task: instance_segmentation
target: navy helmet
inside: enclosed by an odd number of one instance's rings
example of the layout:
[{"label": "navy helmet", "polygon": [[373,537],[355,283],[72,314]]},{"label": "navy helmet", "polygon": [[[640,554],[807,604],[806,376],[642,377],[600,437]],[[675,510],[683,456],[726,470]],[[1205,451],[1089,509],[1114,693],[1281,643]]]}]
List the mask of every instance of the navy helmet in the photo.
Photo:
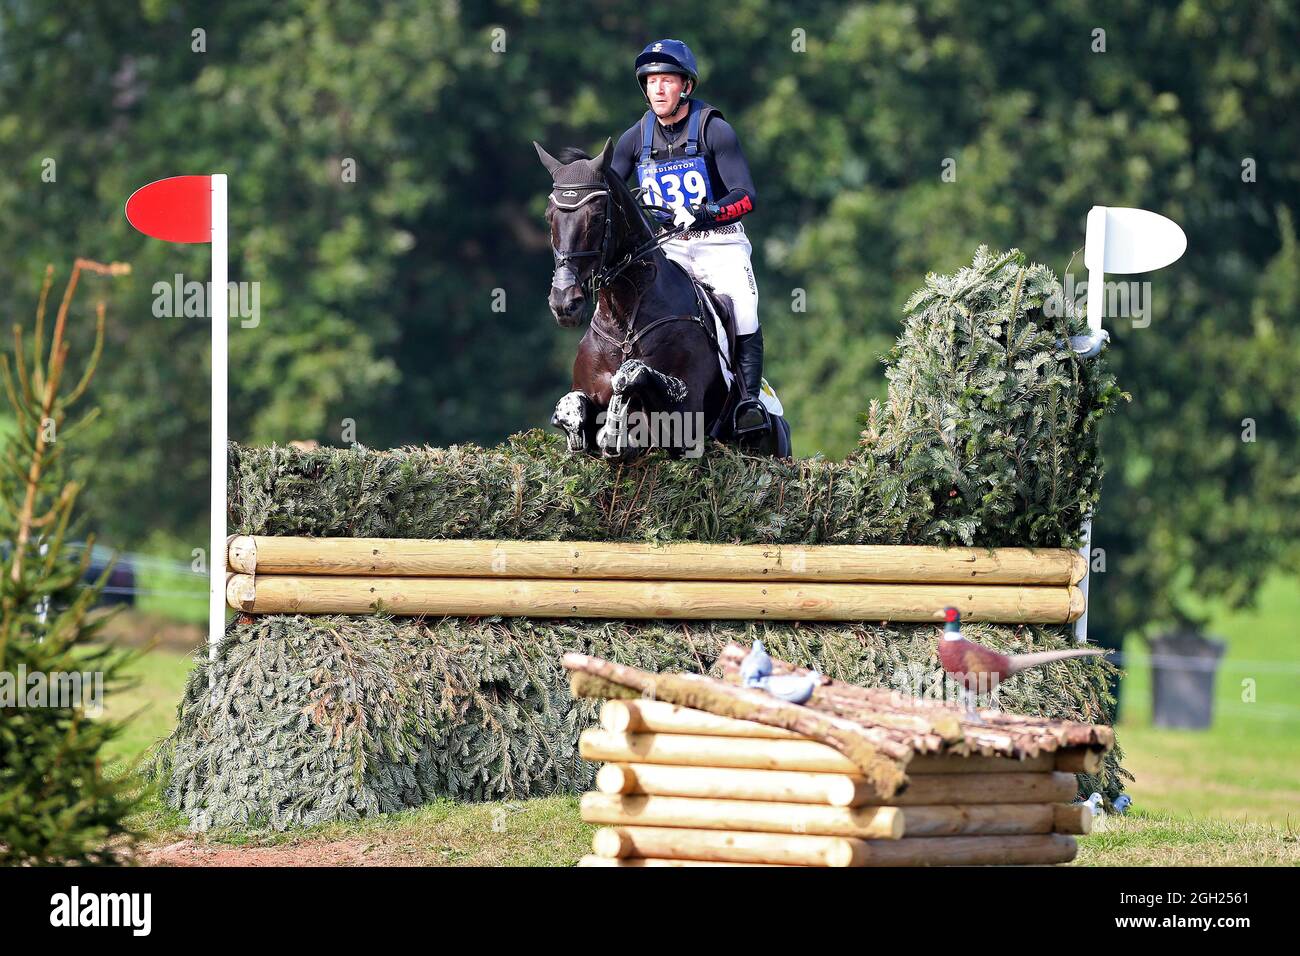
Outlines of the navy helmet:
[{"label": "navy helmet", "polygon": [[635,68],[638,81],[644,90],[647,75],[654,73],[679,73],[689,78],[694,86],[698,86],[698,72],[694,55],[685,42],[674,39],[663,39],[647,45],[635,60]]}]

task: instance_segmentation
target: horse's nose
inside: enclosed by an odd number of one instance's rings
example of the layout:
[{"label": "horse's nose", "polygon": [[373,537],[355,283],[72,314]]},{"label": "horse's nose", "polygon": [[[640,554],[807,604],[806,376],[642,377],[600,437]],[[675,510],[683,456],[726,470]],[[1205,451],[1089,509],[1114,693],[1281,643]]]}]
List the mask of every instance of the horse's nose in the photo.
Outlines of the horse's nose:
[{"label": "horse's nose", "polygon": [[573,285],[563,289],[557,289],[553,287],[548,298],[550,307],[558,322],[565,327],[573,325],[585,302],[581,286]]}]

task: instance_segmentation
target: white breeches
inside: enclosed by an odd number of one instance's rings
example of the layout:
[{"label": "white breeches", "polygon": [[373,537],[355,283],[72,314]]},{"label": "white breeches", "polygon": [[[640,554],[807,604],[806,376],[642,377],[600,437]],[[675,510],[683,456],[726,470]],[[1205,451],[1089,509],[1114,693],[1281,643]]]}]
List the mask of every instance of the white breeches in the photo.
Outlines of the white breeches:
[{"label": "white breeches", "polygon": [[678,263],[697,279],[710,285],[718,292],[729,296],[734,304],[738,335],[747,335],[756,332],[759,327],[756,283],[750,260],[752,248],[741,224],[735,223],[735,233],[720,235],[705,235],[695,238],[670,240],[662,248],[668,258]]}]

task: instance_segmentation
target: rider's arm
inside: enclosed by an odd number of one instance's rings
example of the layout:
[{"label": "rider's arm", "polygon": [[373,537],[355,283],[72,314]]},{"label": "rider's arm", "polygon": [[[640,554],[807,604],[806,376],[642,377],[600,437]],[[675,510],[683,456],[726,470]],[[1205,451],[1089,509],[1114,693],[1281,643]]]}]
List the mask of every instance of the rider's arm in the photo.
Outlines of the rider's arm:
[{"label": "rider's arm", "polygon": [[620,138],[615,148],[611,161],[611,171],[621,180],[626,182],[631,175],[637,161],[640,148],[640,127],[638,123],[627,130]]},{"label": "rider's arm", "polygon": [[708,124],[705,133],[706,146],[711,149],[718,172],[729,191],[724,195],[713,200],[719,211],[713,218],[715,222],[726,223],[735,221],[753,210],[756,200],[756,192],[750,171],[733,128],[719,116],[714,116]]}]

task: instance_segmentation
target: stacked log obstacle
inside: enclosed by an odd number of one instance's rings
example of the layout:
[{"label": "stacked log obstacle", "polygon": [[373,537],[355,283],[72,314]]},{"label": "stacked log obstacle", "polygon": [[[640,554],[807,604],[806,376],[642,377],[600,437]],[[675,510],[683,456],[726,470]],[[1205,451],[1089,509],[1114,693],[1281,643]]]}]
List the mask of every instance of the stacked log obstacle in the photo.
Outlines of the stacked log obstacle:
[{"label": "stacked log obstacle", "polygon": [[1085,603],[1078,584],[1087,570],[1079,553],[1068,549],[960,548],[890,545],[761,545],[616,543],[233,536],[228,547],[227,603],[246,613],[367,614],[565,618],[773,620],[919,622],[940,620],[943,606],[957,606],[968,622],[1069,623],[1081,616]]},{"label": "stacked log obstacle", "polygon": [[[1077,786],[1074,771],[1096,772],[1114,739],[1109,727],[1061,721],[1037,720],[985,710],[972,717],[957,706],[823,680],[806,706],[788,704],[737,684],[744,650],[733,643],[722,654],[725,683],[701,676],[656,674],[581,655],[565,656],[574,695],[604,698],[599,727],[586,730],[579,739],[583,758],[603,764],[580,804],[583,821],[600,826],[580,866],[695,866],[699,865],[902,866],[1065,863],[1076,856],[1076,835],[1090,832],[1091,809],[1073,802]],[[777,674],[797,670],[776,661]]]},{"label": "stacked log obstacle", "polygon": [[[713,444],[701,460],[653,455],[627,468],[570,452],[558,435],[529,430],[491,447],[314,448],[230,446],[230,530],[253,537],[253,564],[232,566],[239,610],[216,652],[192,670],[173,731],[156,764],[169,802],[197,827],[310,825],[420,806],[433,799],[508,800],[593,790],[596,768],[577,754],[580,731],[596,719],[598,700],[573,698],[558,660],[573,650],[661,672],[719,673],[718,656],[728,643],[763,639],[771,652],[859,685],[924,690],[943,674],[934,658],[938,608],[959,605],[973,638],[1005,654],[1073,647],[1070,623],[983,620],[959,594],[968,587],[1071,589],[1076,575],[998,579],[979,570],[993,552],[942,552],[958,571],[957,577],[841,580],[823,574],[782,581],[796,551],[848,556],[845,546],[879,546],[870,574],[895,555],[909,575],[921,572],[910,546],[1032,546],[1030,572],[1058,560],[1056,548],[1077,548],[1082,521],[1096,509],[1101,472],[1100,433],[1107,415],[1123,403],[1104,356],[1085,360],[1058,344],[1076,332],[1077,320],[1042,310],[1061,288],[1049,271],[1018,256],[982,250],[960,274],[928,277],[909,306],[897,347],[888,358],[889,397],[864,413],[861,445],[843,460],[759,458]],[[643,584],[712,582],[719,566],[737,572],[726,584],[815,586],[942,585],[949,592],[914,623],[876,612],[855,620],[746,620],[493,617],[472,606],[470,616],[377,616],[378,596],[348,602],[362,610],[344,615],[257,613],[275,576],[403,581],[445,578],[496,585],[511,580],[558,586],[589,580]],[[671,542],[677,554],[697,554],[690,543],[781,542],[779,566],[744,579],[736,556],[685,561],[671,579],[622,578],[591,563],[591,544],[545,556],[553,542]],[[1065,661],[1000,688],[1002,706],[1022,713],[1081,721],[1103,720],[1112,707],[1109,661]],[[415,568],[425,579],[390,565],[321,567],[329,539],[408,539],[367,559],[444,538],[432,548],[452,566]],[[1080,782],[1083,790],[1118,797],[1125,777],[1114,748],[1103,772]],[[493,567],[501,542],[536,541],[543,571],[529,570],[516,555]],[[273,551],[309,535],[309,561],[272,570]],[[488,542],[488,575],[470,578],[460,548],[482,548],[463,539]],[[950,367],[935,376],[936,355]]]}]

